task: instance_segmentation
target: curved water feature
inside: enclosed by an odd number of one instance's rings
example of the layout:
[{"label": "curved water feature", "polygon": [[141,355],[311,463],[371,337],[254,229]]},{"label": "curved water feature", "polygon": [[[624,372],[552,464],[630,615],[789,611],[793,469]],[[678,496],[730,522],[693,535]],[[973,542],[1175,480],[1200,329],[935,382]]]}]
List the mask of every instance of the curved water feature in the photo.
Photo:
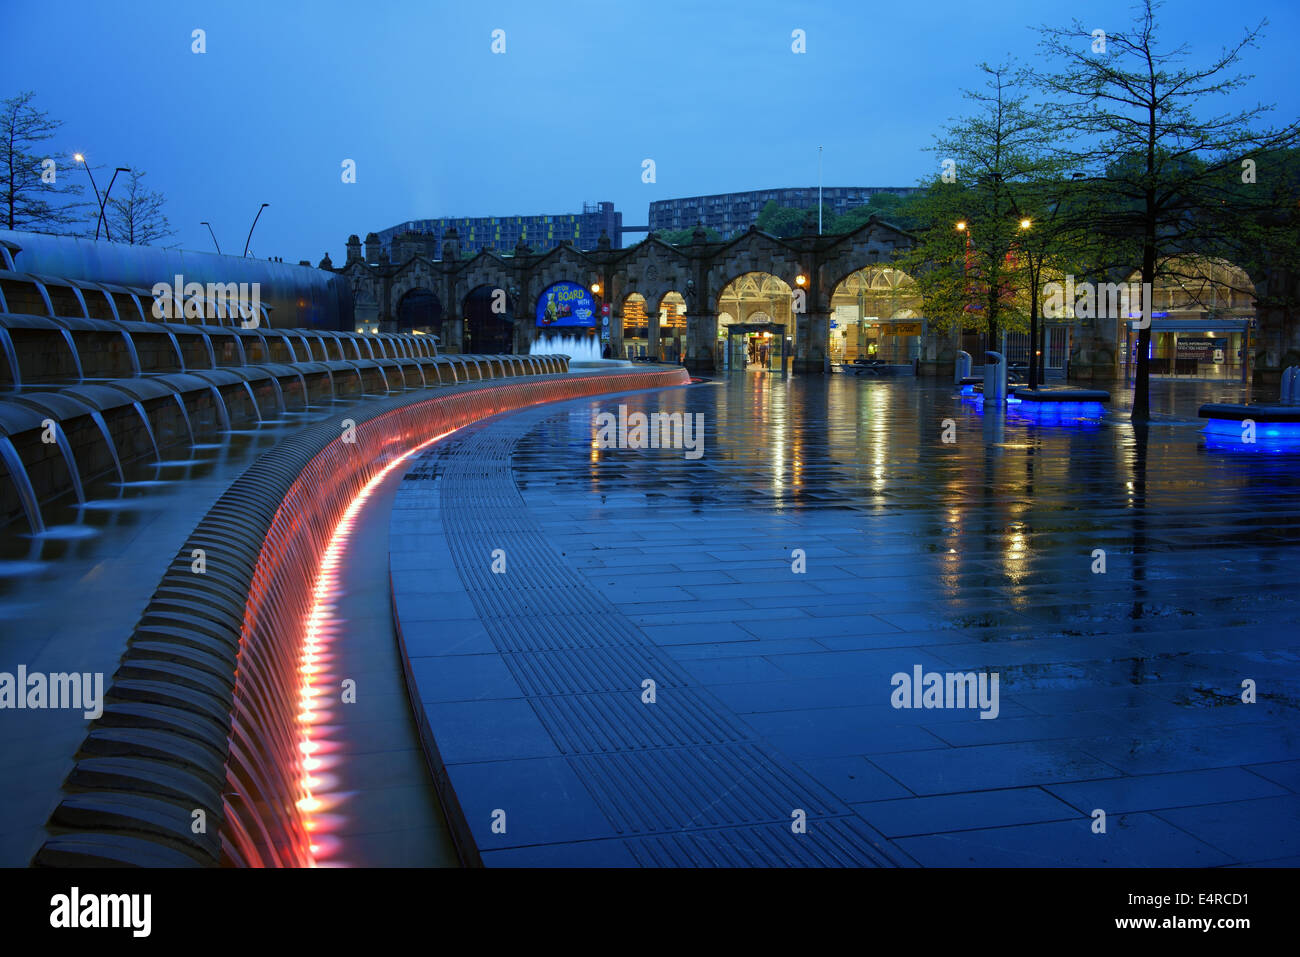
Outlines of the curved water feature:
[{"label": "curved water feature", "polygon": [[602,344],[594,337],[551,336],[544,338],[539,338],[530,344],[528,356],[553,355],[566,355],[570,357],[569,369],[583,368],[590,369],[629,367],[633,365],[630,361],[622,359],[607,359],[602,356]]},{"label": "curved water feature", "polygon": [[152,428],[149,418],[142,405],[138,400],[132,403],[140,418],[141,422],[153,448],[156,461],[161,461],[161,453]]},{"label": "curved water feature", "polygon": [[[328,585],[346,523],[378,479],[442,435],[490,415],[543,402],[685,381],[684,371],[645,369],[621,375],[545,378],[521,376],[465,390],[419,391],[358,407],[354,441],[344,443],[333,416],[290,435],[241,473],[183,543],[140,619],[107,696],[113,712],[91,727],[94,742],[114,747],[116,774],[147,782],[168,773],[172,793],[154,799],[184,812],[162,826],[131,808],[115,812],[133,790],[96,776],[98,751],[85,746],[69,779],[69,792],[50,818],[58,827],[35,857],[37,864],[157,862],[298,867],[314,863],[335,822],[314,761],[332,716],[311,669],[323,649],[320,635],[334,624],[320,619],[322,585]],[[158,657],[178,657],[204,676],[204,689],[159,674]],[[204,836],[189,833],[189,814],[203,808],[212,824]],[[213,748],[194,748],[195,728],[221,730]],[[207,573],[193,574],[191,548],[207,551]],[[169,754],[186,754],[187,776],[176,777]],[[146,750],[130,745],[145,727],[154,745]],[[139,687],[139,674],[153,675],[148,689]],[[152,705],[165,692],[166,710]]]},{"label": "curved water feature", "polygon": [[39,503],[25,466],[8,436],[0,435],[0,458],[9,474],[10,481],[15,486],[33,534],[40,534],[46,531]]}]

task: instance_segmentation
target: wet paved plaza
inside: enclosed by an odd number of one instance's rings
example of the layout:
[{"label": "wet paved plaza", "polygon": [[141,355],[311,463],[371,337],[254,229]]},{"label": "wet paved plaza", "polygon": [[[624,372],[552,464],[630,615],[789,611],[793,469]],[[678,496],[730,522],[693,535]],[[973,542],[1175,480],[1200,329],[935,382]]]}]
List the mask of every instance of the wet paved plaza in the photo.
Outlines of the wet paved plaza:
[{"label": "wet paved plaza", "polygon": [[[405,480],[393,513],[393,583],[425,712],[487,863],[789,863],[1170,866],[1300,863],[1300,752],[1295,723],[1300,659],[1300,453],[1206,447],[1195,412],[1200,402],[1236,400],[1234,386],[1155,382],[1152,426],[1136,431],[1122,414],[1103,421],[1045,425],[1015,413],[984,415],[945,385],[912,380],[790,379],[748,373],[686,388],[532,410],[477,427],[430,452]],[[594,416],[622,404],[630,411],[702,413],[705,454],[694,461],[678,450],[596,449]],[[969,707],[898,707],[895,675],[997,674],[996,718]],[[495,547],[510,563],[502,574],[489,569]],[[491,827],[495,810],[511,816],[504,834]],[[658,701],[645,703],[644,678],[655,679]],[[1256,701],[1243,703],[1243,682],[1254,682]]]}]

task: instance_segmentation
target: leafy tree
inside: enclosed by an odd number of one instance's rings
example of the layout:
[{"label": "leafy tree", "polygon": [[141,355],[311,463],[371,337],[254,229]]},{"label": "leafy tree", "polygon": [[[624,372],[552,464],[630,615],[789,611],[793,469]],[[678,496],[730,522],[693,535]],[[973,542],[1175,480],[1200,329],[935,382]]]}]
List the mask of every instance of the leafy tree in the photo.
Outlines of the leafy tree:
[{"label": "leafy tree", "polygon": [[799,209],[777,205],[776,200],[769,200],[760,212],[755,224],[758,229],[780,238],[788,238],[800,234],[808,217],[812,215],[815,219],[816,210]]},{"label": "leafy tree", "polygon": [[1009,64],[994,66],[982,62],[979,67],[985,77],[984,89],[965,91],[974,108],[969,116],[955,121],[938,136],[932,151],[955,164],[955,178],[936,177],[908,207],[919,223],[918,245],[900,256],[900,265],[914,277],[926,302],[926,312],[939,328],[972,327],[982,323],[991,344],[1003,327],[1024,329],[1027,319],[1036,317],[1036,297],[1028,292],[1032,272],[1026,272],[1026,231],[1022,224],[1055,169],[1042,148],[1052,134],[1041,113],[1030,106],[1023,85],[1024,77]]},{"label": "leafy tree", "polygon": [[12,230],[55,231],[76,222],[84,205],[69,200],[80,195],[80,186],[71,180],[72,165],[45,162],[54,159],[51,152],[40,148],[42,143],[53,138],[63,123],[32,106],[35,94],[27,90],[0,102],[0,223]]},{"label": "leafy tree", "polygon": [[878,193],[872,195],[864,205],[849,210],[841,216],[833,217],[824,228],[824,232],[831,234],[847,233],[864,225],[874,216],[879,220],[905,230],[915,229],[920,223],[914,212],[919,201],[916,194],[900,195],[892,193]]},{"label": "leafy tree", "polygon": [[[1259,130],[1257,124],[1272,107],[1261,105],[1218,113],[1207,112],[1207,100],[1241,91],[1250,77],[1236,72],[1246,50],[1258,45],[1266,20],[1201,64],[1188,66],[1189,50],[1182,45],[1169,49],[1160,43],[1154,0],[1143,0],[1133,25],[1124,31],[1097,37],[1077,19],[1067,28],[1041,28],[1042,62],[1060,66],[1035,73],[1036,82],[1051,100],[1046,106],[1075,137],[1058,148],[1061,158],[1087,176],[1087,200],[1078,211],[1092,232],[1129,256],[1143,284],[1155,283],[1176,256],[1223,231],[1250,230],[1258,225],[1259,200],[1242,204],[1243,161],[1295,145],[1300,123]],[[1133,421],[1148,421],[1150,323],[1138,329]]]},{"label": "leafy tree", "polygon": [[[693,241],[694,227],[677,230],[669,230],[658,232],[655,235],[664,242],[676,245],[687,244]],[[705,227],[706,240],[711,242],[720,241],[724,238],[719,231],[711,227]]]},{"label": "leafy tree", "polygon": [[150,245],[174,235],[163,209],[165,198],[161,193],[150,190],[142,183],[146,172],[133,166],[126,183],[121,188],[123,196],[111,198],[105,211],[106,221],[117,241],[135,245]]}]

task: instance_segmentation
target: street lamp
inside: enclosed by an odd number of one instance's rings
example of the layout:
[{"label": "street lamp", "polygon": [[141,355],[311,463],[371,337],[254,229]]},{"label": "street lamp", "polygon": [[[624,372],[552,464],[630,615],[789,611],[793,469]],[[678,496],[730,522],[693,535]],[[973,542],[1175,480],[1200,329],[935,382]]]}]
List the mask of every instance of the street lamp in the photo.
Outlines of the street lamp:
[{"label": "street lamp", "polygon": [[[1030,341],[1028,361],[1028,387],[1036,391],[1040,382],[1042,359],[1039,343],[1039,329],[1038,314],[1037,285],[1036,281],[1031,281],[1030,296]],[[1027,231],[1032,227],[1032,221],[1028,218],[1021,218],[1019,224],[1020,230]],[[1031,263],[1031,279],[1036,279],[1032,271],[1033,267]]]},{"label": "street lamp", "polygon": [[[129,172],[129,168],[117,167],[111,180],[104,194],[101,206],[100,219],[104,225],[106,239],[111,240],[111,234],[109,226],[106,216],[106,207],[112,187],[118,174],[124,171]],[[99,225],[97,221],[96,239],[98,239],[98,231]]]},{"label": "street lamp", "polygon": [[206,221],[202,221],[201,224],[207,226],[216,247],[218,254],[222,254],[213,230],[210,224]]},{"label": "street lamp", "polygon": [[251,242],[251,236],[262,211],[270,205],[269,203],[262,203],[255,217],[249,232],[244,249],[243,256],[247,257],[249,243]]},{"label": "street lamp", "polygon": [[[78,152],[74,154],[74,159],[77,163],[81,163],[86,169],[96,196],[96,199],[100,206],[100,215],[102,218],[103,208],[103,204],[88,163],[85,162],[84,155]],[[96,239],[98,234],[99,221],[97,218],[97,226]]]}]

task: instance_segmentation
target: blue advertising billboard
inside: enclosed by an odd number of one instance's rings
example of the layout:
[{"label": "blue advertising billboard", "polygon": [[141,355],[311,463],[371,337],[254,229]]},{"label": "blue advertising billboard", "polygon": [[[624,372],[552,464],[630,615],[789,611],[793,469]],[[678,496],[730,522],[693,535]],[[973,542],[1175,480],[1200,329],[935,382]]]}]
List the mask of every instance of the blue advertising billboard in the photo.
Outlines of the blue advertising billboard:
[{"label": "blue advertising billboard", "polygon": [[536,314],[536,326],[541,327],[592,327],[596,326],[595,304],[590,292],[579,284],[569,281],[561,281],[547,288],[539,297]]}]

